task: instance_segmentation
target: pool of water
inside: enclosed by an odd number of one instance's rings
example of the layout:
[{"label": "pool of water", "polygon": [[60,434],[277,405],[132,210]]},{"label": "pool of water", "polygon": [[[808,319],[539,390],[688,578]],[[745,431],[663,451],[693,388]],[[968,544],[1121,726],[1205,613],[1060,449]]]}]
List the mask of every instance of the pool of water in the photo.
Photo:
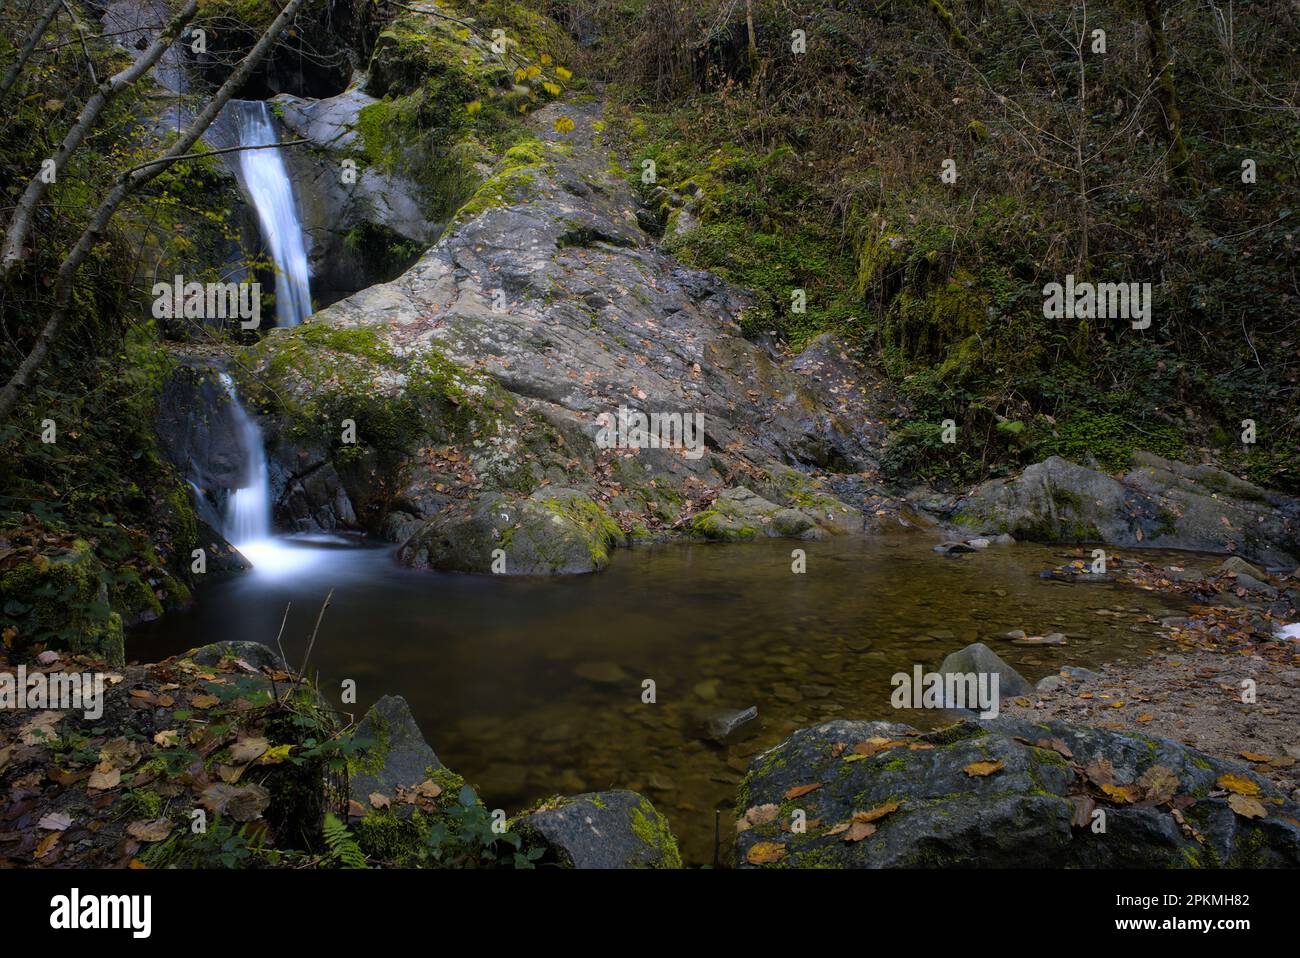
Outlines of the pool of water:
[{"label": "pool of water", "polygon": [[[1158,616],[1177,614],[1171,598],[1104,583],[1070,584],[1040,578],[1038,572],[1061,563],[1066,549],[1022,544],[954,558],[936,555],[923,534],[800,543],[772,540],[746,545],[664,545],[617,551],[608,569],[598,575],[531,579],[412,572],[396,564],[392,547],[278,543],[257,570],[203,589],[193,609],[140,626],[128,635],[128,655],[149,662],[208,642],[253,639],[273,646],[288,607],[283,646],[297,667],[326,593],[334,591],[309,664],[327,695],[337,696],[343,679],[357,682],[357,715],[386,692],[405,696],[440,760],[476,785],[487,805],[514,812],[547,795],[623,787],[643,792],[668,816],[688,863],[705,864],[714,858],[714,808],[728,809],[751,757],[801,727],[840,717],[896,720],[927,727],[945,718],[934,712],[896,711],[890,706],[891,674],[938,666],[947,652],[983,640],[1032,681],[1066,664],[1089,665],[1146,653],[1155,640]],[[712,709],[754,707],[760,712],[749,737],[720,748],[701,739],[701,723]],[[1011,629],[1068,635],[1065,646],[1017,646],[1003,636]],[[807,550],[807,573],[793,574],[791,549]],[[642,702],[646,679],[654,681],[655,703]]]}]

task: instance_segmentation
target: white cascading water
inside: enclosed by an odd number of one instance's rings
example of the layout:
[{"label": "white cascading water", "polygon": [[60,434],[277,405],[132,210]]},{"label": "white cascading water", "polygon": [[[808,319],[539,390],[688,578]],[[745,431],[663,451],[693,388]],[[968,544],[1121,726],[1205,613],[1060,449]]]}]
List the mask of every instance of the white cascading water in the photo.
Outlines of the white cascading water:
[{"label": "white cascading water", "polygon": [[235,424],[244,467],[240,486],[230,491],[223,516],[223,535],[254,567],[258,573],[276,575],[300,571],[320,558],[320,552],[295,547],[273,536],[271,525],[271,495],[268,467],[261,430],[240,403],[233,380],[223,372],[219,378],[233,405]]},{"label": "white cascading water", "polygon": [[[238,155],[245,188],[257,212],[263,235],[276,269],[276,309],[278,326],[295,326],[309,317],[312,311],[308,264],[302,229],[298,219],[293,191],[280,149],[242,150]],[[262,146],[280,142],[267,104],[262,101],[231,101],[231,109],[235,112],[240,146]]]},{"label": "white cascading water", "polygon": [[233,381],[227,374],[221,373],[220,380],[231,400],[244,464],[244,474],[241,485],[232,491],[227,501],[223,518],[223,533],[227,540],[241,549],[248,544],[270,539],[270,499],[269,476],[260,429],[240,404]]}]

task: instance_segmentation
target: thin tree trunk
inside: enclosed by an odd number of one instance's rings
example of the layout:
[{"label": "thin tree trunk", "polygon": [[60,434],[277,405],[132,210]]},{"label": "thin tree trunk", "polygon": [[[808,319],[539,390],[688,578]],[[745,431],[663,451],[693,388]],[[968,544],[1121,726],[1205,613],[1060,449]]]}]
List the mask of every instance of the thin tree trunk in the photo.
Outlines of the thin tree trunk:
[{"label": "thin tree trunk", "polygon": [[16,60],[0,82],[0,101],[2,101],[18,78],[37,45],[62,6],[63,0],[51,0],[27,38]]},{"label": "thin tree trunk", "polygon": [[[77,120],[52,158],[54,167],[52,179],[62,173],[70,156],[76,151],[94,126],[105,107],[123,90],[148,72],[177,38],[185,26],[197,12],[198,0],[189,0],[188,4],[174,17],[143,56],[102,84],[85,104]],[[39,173],[34,175],[16,206],[0,252],[0,283],[4,282],[13,268],[24,258],[24,245],[36,207],[49,189],[50,182]]]},{"label": "thin tree trunk", "polygon": [[173,162],[186,154],[263,59],[305,0],[290,0],[245,58],[171,148],[159,156],[158,162],[123,175],[98,208],[80,237],[59,268],[54,301],[50,316],[30,351],[0,392],[0,424],[7,422],[23,390],[29,387],[34,373],[44,362],[69,310],[77,271],[102,237],[118,207],[126,198],[156,177]]},{"label": "thin tree trunk", "polygon": [[1161,0],[1143,0],[1142,6],[1147,25],[1152,74],[1155,78],[1157,99],[1161,107],[1166,138],[1168,144],[1167,167],[1171,177],[1177,180],[1185,174],[1189,156],[1183,139],[1181,113],[1177,101],[1172,62],[1169,57],[1167,44],[1163,27],[1163,12]]}]

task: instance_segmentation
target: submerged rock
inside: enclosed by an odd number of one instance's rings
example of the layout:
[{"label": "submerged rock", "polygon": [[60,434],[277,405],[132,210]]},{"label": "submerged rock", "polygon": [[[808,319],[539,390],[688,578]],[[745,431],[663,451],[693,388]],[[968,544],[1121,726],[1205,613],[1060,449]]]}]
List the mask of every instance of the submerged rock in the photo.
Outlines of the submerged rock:
[{"label": "submerged rock", "polygon": [[726,709],[710,713],[703,722],[703,734],[706,739],[720,745],[725,743],[750,723],[755,722],[759,716],[756,705],[742,710]]},{"label": "submerged rock", "polygon": [[680,868],[681,860],[675,839],[666,820],[647,799],[632,791],[612,790],[556,799],[547,806],[515,819],[511,824],[529,844],[539,843],[547,847],[557,863],[565,867],[584,869]]},{"label": "submerged rock", "polygon": [[[788,867],[1087,867],[1295,867],[1300,864],[1300,809],[1254,772],[1166,740],[1056,722],[1037,724],[1006,717],[983,723],[971,721],[926,734],[881,722],[835,722],[799,731],[754,761],[737,797],[741,814],[770,805],[782,810],[775,818],[745,827],[736,838],[736,866],[775,864]],[[810,825],[804,834],[782,831],[796,807],[803,810]],[[882,742],[870,756],[850,762],[856,743]],[[1105,832],[1093,831],[1096,811],[1104,813]],[[792,801],[788,792],[818,784]]]}]

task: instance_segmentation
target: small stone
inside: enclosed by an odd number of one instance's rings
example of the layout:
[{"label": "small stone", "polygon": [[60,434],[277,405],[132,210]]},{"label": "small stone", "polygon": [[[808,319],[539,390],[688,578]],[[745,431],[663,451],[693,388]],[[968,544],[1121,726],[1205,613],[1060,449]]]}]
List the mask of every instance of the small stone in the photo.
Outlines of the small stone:
[{"label": "small stone", "polygon": [[968,540],[966,544],[970,546],[972,549],[981,550],[989,548],[991,544],[990,540],[986,538],[981,537]]}]

